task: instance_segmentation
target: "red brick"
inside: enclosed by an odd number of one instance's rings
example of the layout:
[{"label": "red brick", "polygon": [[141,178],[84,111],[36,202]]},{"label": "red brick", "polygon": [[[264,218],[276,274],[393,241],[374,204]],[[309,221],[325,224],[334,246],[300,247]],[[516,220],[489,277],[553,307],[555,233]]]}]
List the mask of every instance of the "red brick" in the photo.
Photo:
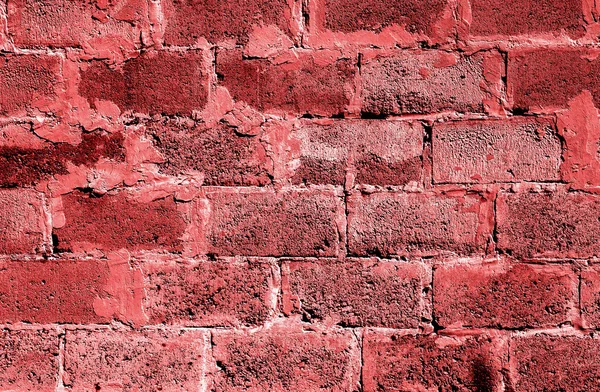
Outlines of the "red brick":
[{"label": "red brick", "polygon": [[584,12],[581,1],[563,0],[538,1],[532,0],[507,0],[503,1],[483,0],[471,0],[472,21],[470,25],[471,34],[477,36],[513,36],[543,33],[550,33],[554,35],[561,35],[566,33],[571,39],[580,37],[585,34],[584,21]]},{"label": "red brick", "polygon": [[519,119],[509,120],[464,121],[439,124],[433,126],[433,172],[435,183],[478,183],[533,181],[560,181],[559,169],[561,162],[561,143],[555,131],[551,120],[533,118]]},{"label": "red brick", "polygon": [[46,227],[46,218],[43,212],[43,199],[42,195],[36,192],[27,190],[12,190],[0,189],[0,253],[6,254],[43,252],[45,247]]},{"label": "red brick", "polygon": [[109,390],[116,388],[123,391],[190,391],[198,389],[203,376],[206,354],[207,334],[201,331],[114,331],[101,329],[95,331],[87,330],[67,331],[66,338],[64,375],[63,381],[72,391]]},{"label": "red brick", "polygon": [[377,32],[384,28],[395,25],[403,25],[408,33],[423,35],[432,35],[436,22],[440,21],[447,6],[448,0],[420,0],[416,1],[406,0],[395,0],[389,1],[373,0],[349,2],[341,0],[323,0],[325,26],[328,30],[347,33],[364,30]]},{"label": "red brick", "polygon": [[7,261],[0,264],[0,322],[5,323],[27,322],[32,323],[94,323],[110,321],[94,312],[94,299],[109,294],[104,290],[110,275],[106,261],[88,261],[49,261],[45,262],[23,261]]},{"label": "red brick", "polygon": [[300,143],[300,164],[291,180],[295,184],[329,184],[344,185],[347,171],[354,173],[355,182],[376,185],[402,185],[414,181],[422,181],[422,161],[424,130],[420,124],[412,124],[407,122],[372,120],[326,120],[310,121],[302,121],[294,136]]},{"label": "red brick", "polygon": [[583,90],[589,90],[593,95],[596,106],[600,106],[600,58],[595,57],[599,54],[593,51],[573,49],[545,49],[543,50],[523,50],[509,53],[507,77],[509,99],[511,100],[515,110],[535,112],[545,112],[560,108],[566,108],[570,99],[576,97]]},{"label": "red brick", "polygon": [[11,115],[24,114],[35,107],[35,101],[44,98],[54,98],[56,94],[56,87],[60,81],[59,71],[60,67],[60,60],[58,56],[42,55],[0,55],[0,108],[0,115]]},{"label": "red brick", "polygon": [[106,195],[99,197],[76,191],[62,197],[62,202],[66,223],[63,227],[54,230],[55,240],[59,243],[56,247],[60,251],[77,251],[90,249],[117,250],[123,248],[133,250],[160,249],[172,251],[182,251],[182,243],[181,238],[186,228],[186,224],[172,197],[148,202],[137,201],[124,192],[113,195]]},{"label": "red brick", "polygon": [[434,302],[435,316],[439,325],[446,327],[467,327],[517,328],[555,326],[570,320],[576,313],[578,294],[578,279],[570,268],[558,266],[535,266],[519,264],[512,265],[507,262],[469,265],[465,264],[450,266],[442,266],[434,270]]},{"label": "red brick", "polygon": [[117,161],[124,161],[125,156],[123,146],[124,136],[120,133],[105,135],[98,132],[92,133],[83,133],[81,142],[75,146],[65,143],[49,143],[40,141],[41,146],[4,146],[0,145],[0,167],[4,168],[0,173],[0,187],[28,186],[34,185],[55,175],[64,175],[69,173],[67,168],[69,164],[91,166],[103,158],[111,159]]},{"label": "red brick", "polygon": [[26,330],[10,331],[5,329],[0,332],[0,349],[3,353],[0,357],[0,389],[10,391],[54,392],[57,384],[58,370],[59,339],[56,332],[45,330]]},{"label": "red brick", "polygon": [[399,51],[384,55],[375,55],[367,53],[361,67],[362,88],[361,93],[363,112],[378,115],[413,113],[425,113],[445,111],[472,112],[483,112],[486,96],[481,86],[485,78],[484,69],[486,54],[481,52],[468,56],[436,51]]},{"label": "red brick", "polygon": [[274,392],[333,391],[348,392],[358,390],[360,358],[357,340],[350,331],[332,331],[325,333],[302,331],[274,327],[260,332],[214,332],[213,337],[213,354],[220,370],[215,376],[216,390],[233,392],[240,391],[255,392],[270,391]]},{"label": "red brick", "polygon": [[131,110],[142,113],[176,115],[189,115],[195,110],[202,110],[207,101],[208,78],[206,72],[206,67],[202,52],[198,51],[174,52],[162,51],[158,52],[148,52],[126,62],[120,70],[111,70],[106,63],[99,61],[93,61],[83,67],[80,73],[79,94],[87,99],[93,108],[97,100],[113,101],[123,111]]},{"label": "red brick", "polygon": [[341,263],[323,259],[315,261],[286,262],[283,268],[283,307],[286,314],[300,313],[305,321],[332,323],[345,327],[365,326],[395,328],[417,328],[424,312],[423,288],[427,285],[426,273],[422,265],[397,262],[379,262],[375,260],[363,261],[359,260]]},{"label": "red brick", "polygon": [[291,28],[290,21],[293,9],[300,5],[293,5],[295,1],[277,0],[248,1],[238,0],[223,2],[211,0],[169,0],[163,3],[165,18],[165,29],[164,40],[167,45],[193,45],[201,38],[205,38],[210,42],[217,43],[227,40],[233,40],[238,45],[247,43],[250,34],[254,27],[267,26],[274,26],[286,34],[291,36]]},{"label": "red brick", "polygon": [[162,122],[153,122],[148,125],[148,131],[152,137],[155,146],[164,158],[164,162],[159,165],[162,172],[171,175],[183,175],[193,173],[203,173],[205,185],[217,185],[232,186],[236,185],[261,186],[271,183],[270,176],[273,170],[271,160],[267,157],[265,149],[259,139],[259,135],[253,136],[237,134],[234,128],[221,124],[207,128],[199,124],[187,124],[177,121],[167,120]]},{"label": "red brick", "polygon": [[350,253],[354,255],[432,255],[448,252],[454,252],[459,254],[482,253],[490,233],[490,205],[482,196],[475,194],[442,195],[430,192],[422,193],[401,193],[383,192],[370,194],[354,194],[349,199],[348,233]]},{"label": "red brick", "polygon": [[302,114],[306,113],[327,116],[337,115],[345,112],[353,95],[354,77],[357,71],[356,59],[338,58],[328,52],[318,53],[300,52],[293,55],[283,64],[276,64],[266,59],[242,59],[242,50],[224,50],[217,53],[217,72],[221,85],[227,88],[234,99],[245,102],[263,112],[288,112]]},{"label": "red brick", "polygon": [[597,328],[600,326],[600,269],[596,267],[581,272],[580,300],[581,304],[581,312],[583,321],[588,327]]},{"label": "red brick", "polygon": [[578,193],[521,193],[515,194],[503,193],[499,195],[497,206],[497,226],[498,248],[505,252],[518,257],[588,257],[600,255],[600,199],[596,196]]},{"label": "red brick", "polygon": [[147,284],[146,291],[146,311],[152,324],[170,324],[192,326],[224,326],[257,325],[263,324],[271,314],[271,302],[275,300],[273,292],[274,286],[273,265],[267,262],[200,262],[191,264],[152,264],[144,266]]},{"label": "red brick", "polygon": [[9,33],[14,43],[19,46],[33,47],[38,46],[81,46],[93,40],[102,39],[112,39],[132,43],[140,43],[141,25],[147,18],[147,6],[145,0],[119,0],[108,2],[90,2],[76,2],[64,0],[8,0],[8,27]]},{"label": "red brick", "polygon": [[363,357],[363,386],[365,392],[386,391],[486,391],[497,392],[501,391],[502,377],[500,373],[504,359],[499,341],[486,335],[457,337],[403,335],[394,333],[367,332],[364,338]]},{"label": "red brick", "polygon": [[512,390],[525,392],[542,391],[592,391],[597,389],[600,370],[597,365],[597,359],[600,354],[600,341],[586,336],[552,336],[541,334],[518,337],[511,341],[510,348],[510,377]]},{"label": "red brick", "polygon": [[307,191],[257,192],[222,192],[218,191],[207,193],[205,201],[200,201],[199,208],[209,209],[209,213],[199,213],[198,224],[203,227],[207,253],[221,255],[278,256],[334,256],[338,253],[343,234],[340,228],[344,219],[344,209],[341,199],[330,191]]}]

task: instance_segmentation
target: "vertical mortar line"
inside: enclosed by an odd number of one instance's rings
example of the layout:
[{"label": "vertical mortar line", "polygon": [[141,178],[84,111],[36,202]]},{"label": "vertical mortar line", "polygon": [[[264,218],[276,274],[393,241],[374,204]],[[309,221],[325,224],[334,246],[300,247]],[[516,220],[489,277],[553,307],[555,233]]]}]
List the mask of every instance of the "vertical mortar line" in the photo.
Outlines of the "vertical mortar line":
[{"label": "vertical mortar line", "polygon": [[360,367],[359,368],[359,390],[360,392],[364,391],[363,368],[364,370],[364,352],[363,354],[364,346],[364,337],[366,328],[352,328],[351,330],[358,342]]},{"label": "vertical mortar line", "polygon": [[300,18],[299,22],[300,32],[300,47],[304,49],[305,41],[305,36],[307,28],[310,22],[310,9],[308,3],[309,0],[301,0],[300,8],[301,6],[300,13]]},{"label": "vertical mortar line", "polygon": [[578,308],[580,321],[579,322],[581,323],[583,319],[582,304],[581,298],[582,278],[582,268],[579,268],[578,271]]},{"label": "vertical mortar line", "polygon": [[201,377],[198,389],[198,392],[207,392],[211,382],[207,379],[207,373],[209,357],[210,355],[210,360],[214,359],[212,355],[212,334],[211,330],[208,330],[206,335],[203,336],[202,349],[202,358],[201,373]]},{"label": "vertical mortar line", "polygon": [[499,254],[498,243],[498,226],[497,211],[498,195],[500,191],[501,190],[497,190],[495,193],[492,206],[493,210],[493,219],[492,238],[494,250],[493,254],[497,255]]},{"label": "vertical mortar line", "polygon": [[66,332],[64,327],[59,325],[57,328],[59,342],[58,363],[58,377],[57,381],[56,392],[62,392],[66,391],[63,380],[64,376],[65,361],[66,339]]}]

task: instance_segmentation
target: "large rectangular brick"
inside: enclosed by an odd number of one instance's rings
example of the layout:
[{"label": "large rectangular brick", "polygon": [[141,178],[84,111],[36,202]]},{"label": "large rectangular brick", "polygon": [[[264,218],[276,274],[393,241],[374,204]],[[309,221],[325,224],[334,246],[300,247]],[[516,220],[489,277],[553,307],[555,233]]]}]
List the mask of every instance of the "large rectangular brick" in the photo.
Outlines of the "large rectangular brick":
[{"label": "large rectangular brick", "polygon": [[244,102],[261,111],[278,113],[287,112],[298,114],[311,114],[327,116],[342,114],[347,111],[354,93],[354,77],[357,72],[357,59],[339,58],[337,52],[318,52],[314,53],[302,51],[290,55],[288,61],[281,64],[272,62],[271,60],[254,58],[244,60],[241,50],[222,50],[217,53],[216,70],[221,85],[227,88],[235,100]]},{"label": "large rectangular brick", "polygon": [[[485,112],[484,104],[488,97],[484,87],[486,83],[486,70],[493,65],[486,60],[498,55],[494,52],[481,52],[471,55],[456,54],[438,51],[398,51],[381,54],[365,52],[361,67],[362,86],[361,90],[362,112],[377,115],[427,113],[448,111],[467,112]],[[493,62],[494,66],[500,67],[500,63]]]},{"label": "large rectangular brick", "polygon": [[113,331],[106,329],[82,330],[67,331],[66,336],[64,374],[63,379],[64,385],[74,392],[108,389],[113,390],[149,392],[158,391],[187,391],[198,390],[203,379],[207,361],[206,350],[208,339],[206,332],[197,330],[167,331],[162,330],[137,332],[128,330],[120,331]]},{"label": "large rectangular brick", "polygon": [[198,200],[195,220],[201,232],[199,241],[205,241],[201,245],[206,253],[219,255],[274,256],[337,256],[344,238],[344,206],[341,199],[334,191],[307,190],[274,192],[273,191],[211,191],[206,193],[206,198]]},{"label": "large rectangular brick", "polygon": [[568,0],[549,0],[545,1],[525,0],[506,0],[502,1],[486,0],[471,0],[471,8],[472,20],[470,24],[471,35],[487,37],[502,36],[515,36],[537,34],[548,34],[559,36],[565,34],[572,38],[577,38],[585,34],[583,2]]},{"label": "large rectangular brick", "polygon": [[79,94],[88,100],[91,106],[95,107],[96,101],[112,101],[123,111],[131,110],[142,113],[174,115],[191,115],[194,110],[201,111],[207,103],[208,79],[203,51],[192,50],[183,52],[167,51],[147,52],[136,58],[126,61],[120,69],[113,70],[103,61],[93,61],[81,66],[80,77],[78,88]]},{"label": "large rectangular brick", "polygon": [[425,309],[423,289],[430,283],[423,265],[398,262],[387,262],[352,260],[345,262],[335,262],[325,259],[312,261],[287,262],[283,265],[282,274],[283,308],[285,313],[290,314],[300,313],[305,321],[320,322],[348,327],[366,326],[394,328],[418,328]]},{"label": "large rectangular brick", "polygon": [[347,171],[353,175],[356,183],[376,185],[402,185],[411,182],[420,182],[422,178],[424,129],[420,124],[397,121],[365,120],[307,120],[301,122],[293,137],[300,143],[299,164],[291,181],[295,184],[327,184],[344,185]]},{"label": "large rectangular brick", "polygon": [[151,324],[169,324],[189,326],[223,326],[262,325],[273,313],[272,304],[277,301],[274,293],[275,287],[274,265],[267,261],[263,262],[254,261],[246,262],[201,262],[195,263],[161,263],[143,264],[146,280],[146,291],[145,311],[149,318]]},{"label": "large rectangular brick", "polygon": [[0,333],[0,349],[2,353],[0,357],[0,388],[4,391],[21,391],[54,392],[57,384],[59,365],[58,357],[59,353],[59,338],[57,332],[50,330],[19,330],[11,331],[4,328]]},{"label": "large rectangular brick", "polygon": [[62,212],[64,216],[65,224],[53,231],[55,246],[58,251],[71,251],[76,252],[95,249],[110,250],[118,250],[123,248],[131,250],[140,250],[159,249],[173,251],[182,251],[182,238],[187,226],[183,213],[179,211],[176,203],[172,197],[156,200],[150,202],[138,201],[133,193],[121,192],[113,195],[107,194],[100,197],[96,195],[75,191],[62,197]]},{"label": "large rectangular brick", "polygon": [[542,192],[500,193],[497,202],[497,228],[498,248],[504,252],[519,257],[580,257],[584,258],[600,255],[600,197],[593,195],[578,193],[567,193],[562,190],[554,193]]},{"label": "large rectangular brick", "polygon": [[85,260],[87,261],[6,261],[0,263],[0,323],[16,323],[20,322],[37,323],[98,323],[111,321],[110,319],[96,313],[94,306],[101,297],[108,298],[107,285],[110,279],[110,272],[106,261]]},{"label": "large rectangular brick", "polygon": [[242,391],[251,392],[271,391],[276,392],[330,391],[349,392],[358,390],[359,378],[360,356],[357,338],[349,331],[331,331],[327,333],[304,331],[288,327],[277,326],[258,332],[213,332],[213,355],[220,369],[215,376],[216,390],[232,392]]},{"label": "large rectangular brick", "polygon": [[432,335],[420,336],[390,332],[376,332],[372,331],[365,334],[363,345],[363,387],[365,392],[391,391],[484,391],[497,392],[502,391],[502,367],[506,359],[503,353],[503,344],[498,339],[484,335],[479,335],[456,337],[448,337]]},{"label": "large rectangular brick", "polygon": [[509,99],[515,110],[535,112],[549,112],[559,108],[566,108],[570,100],[578,95],[583,89],[591,92],[596,106],[600,106],[600,59],[598,55],[598,51],[582,49],[540,49],[538,50],[519,50],[509,53],[509,57],[507,73],[507,86]]},{"label": "large rectangular brick", "polygon": [[43,195],[37,192],[29,190],[16,190],[0,189],[0,253],[5,254],[45,252],[47,237],[46,217],[44,213],[44,200]]},{"label": "large rectangular brick", "polygon": [[432,148],[434,181],[438,183],[478,183],[532,181],[560,181],[559,169],[561,164],[561,143],[555,131],[552,120],[539,118],[507,120],[484,120],[451,122],[434,125]]},{"label": "large rectangular brick", "polygon": [[492,204],[481,195],[461,191],[451,194],[442,194],[433,192],[413,193],[382,192],[370,194],[352,194],[348,200],[348,230],[349,252],[354,255],[432,255],[450,252],[461,254],[483,253],[491,232]]},{"label": "large rectangular brick", "polygon": [[119,0],[107,2],[89,2],[62,0],[8,0],[8,31],[15,45],[29,47],[52,46],[58,47],[65,46],[80,46],[92,44],[96,41],[107,41],[116,40],[122,45],[126,43],[130,45],[139,44],[143,24],[147,24],[148,9],[146,0]]},{"label": "large rectangular brick", "polygon": [[254,30],[268,26],[276,29],[292,38],[294,30],[292,16],[301,7],[296,1],[278,0],[251,0],[232,0],[224,2],[218,2],[207,0],[168,0],[162,3],[165,17],[165,27],[164,40],[167,45],[178,45],[183,46],[196,44],[202,37],[213,43],[220,43],[231,40],[235,44],[242,45],[247,43]]},{"label": "large rectangular brick", "polygon": [[260,140],[260,135],[239,135],[234,128],[221,124],[209,127],[197,123],[172,120],[164,120],[159,122],[152,122],[147,125],[147,131],[154,145],[162,156],[164,160],[159,166],[162,172],[169,175],[183,175],[197,173],[203,173],[205,185],[215,185],[232,186],[236,185],[259,186],[270,184],[273,171],[272,162],[267,156],[266,150]]},{"label": "large rectangular brick", "polygon": [[545,391],[593,391],[598,389],[598,380],[600,376],[600,369],[597,364],[600,353],[600,340],[586,336],[554,336],[542,334],[537,334],[526,336],[521,336],[512,340],[510,346],[510,384],[506,386],[516,391],[530,392]]},{"label": "large rectangular brick", "polygon": [[464,327],[481,328],[485,327],[514,329],[521,328],[557,326],[562,323],[573,321],[577,314],[578,290],[578,280],[571,268],[559,266],[536,266],[521,264],[512,264],[508,260],[498,263],[443,265],[434,270],[434,280],[433,284],[435,317],[440,326],[453,328]]},{"label": "large rectangular brick", "polygon": [[61,61],[59,56],[49,55],[0,55],[0,115],[22,115],[35,108],[35,102],[44,98],[55,99],[57,92],[57,87],[61,81],[60,72]]},{"label": "large rectangular brick", "polygon": [[583,270],[581,274],[580,297],[581,315],[585,327],[596,328],[600,327],[600,269],[596,266],[589,269]]}]

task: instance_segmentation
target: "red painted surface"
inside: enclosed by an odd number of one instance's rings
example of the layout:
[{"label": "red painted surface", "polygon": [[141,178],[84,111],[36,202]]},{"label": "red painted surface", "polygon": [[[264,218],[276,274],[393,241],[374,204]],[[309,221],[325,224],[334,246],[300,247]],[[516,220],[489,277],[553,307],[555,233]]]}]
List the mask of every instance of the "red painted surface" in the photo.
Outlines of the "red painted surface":
[{"label": "red painted surface", "polygon": [[598,48],[600,6],[593,0],[262,0],[4,0],[0,10],[0,391],[84,391],[319,392],[458,391],[599,391],[600,316],[600,52]]}]

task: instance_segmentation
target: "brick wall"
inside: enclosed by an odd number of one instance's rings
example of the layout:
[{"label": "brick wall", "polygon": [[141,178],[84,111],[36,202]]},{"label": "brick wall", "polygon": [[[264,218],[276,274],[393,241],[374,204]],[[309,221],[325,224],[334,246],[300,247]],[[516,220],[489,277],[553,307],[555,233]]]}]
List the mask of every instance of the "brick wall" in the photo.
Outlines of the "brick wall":
[{"label": "brick wall", "polygon": [[0,391],[298,391],[370,392],[381,391],[598,391],[600,340],[600,122],[599,6],[590,0],[352,0],[114,0],[110,1],[0,0]]}]

